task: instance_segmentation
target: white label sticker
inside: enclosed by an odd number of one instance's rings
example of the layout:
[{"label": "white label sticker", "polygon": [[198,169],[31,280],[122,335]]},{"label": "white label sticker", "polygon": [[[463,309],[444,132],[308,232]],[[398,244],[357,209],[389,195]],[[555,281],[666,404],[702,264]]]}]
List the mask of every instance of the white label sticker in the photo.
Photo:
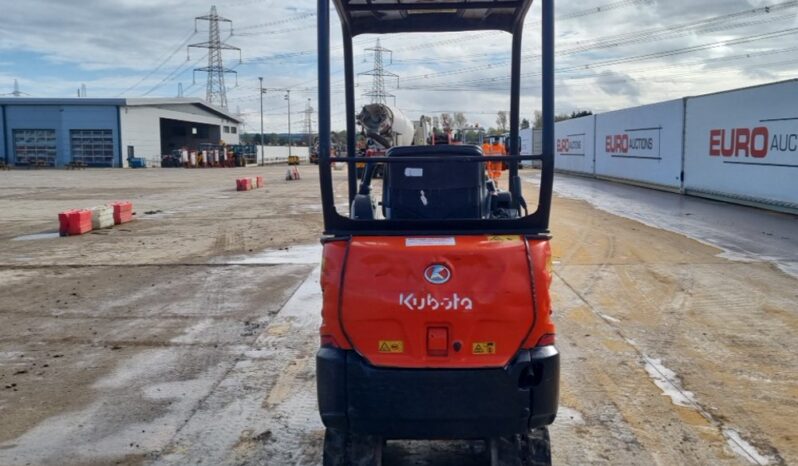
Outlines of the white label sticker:
[{"label": "white label sticker", "polygon": [[408,177],[423,177],[423,168],[413,168],[407,167],[409,168],[405,168],[404,176]]},{"label": "white label sticker", "polygon": [[455,246],[456,242],[454,237],[431,237],[429,238],[406,238],[406,247],[440,246]]}]

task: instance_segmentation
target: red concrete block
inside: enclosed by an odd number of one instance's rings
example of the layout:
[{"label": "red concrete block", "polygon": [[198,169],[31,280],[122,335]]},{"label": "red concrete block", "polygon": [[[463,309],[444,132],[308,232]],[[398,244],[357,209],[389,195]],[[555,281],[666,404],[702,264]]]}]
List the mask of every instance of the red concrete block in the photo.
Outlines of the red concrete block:
[{"label": "red concrete block", "polygon": [[59,232],[61,236],[81,235],[88,232],[92,231],[92,211],[83,209],[79,210],[73,209],[59,213]]},{"label": "red concrete block", "polygon": [[70,211],[65,211],[58,214],[59,224],[59,232],[60,236],[68,236],[69,232],[69,214],[75,210],[68,210]]},{"label": "red concrete block", "polygon": [[262,188],[265,186],[264,182],[264,178],[261,176],[257,176],[256,179],[256,187],[258,188]]},{"label": "red concrete block", "polygon": [[126,223],[132,221],[132,209],[133,209],[131,201],[118,201],[111,204],[113,208],[113,213],[114,221],[115,225]]},{"label": "red concrete block", "polygon": [[248,191],[252,189],[253,189],[252,183],[250,178],[242,178],[236,180],[237,191]]}]

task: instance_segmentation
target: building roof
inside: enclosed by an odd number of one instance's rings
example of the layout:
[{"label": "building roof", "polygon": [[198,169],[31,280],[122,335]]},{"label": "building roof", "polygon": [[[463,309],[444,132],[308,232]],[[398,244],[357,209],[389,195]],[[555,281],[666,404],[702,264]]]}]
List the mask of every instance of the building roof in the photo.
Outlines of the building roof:
[{"label": "building roof", "polygon": [[125,99],[99,98],[45,98],[23,97],[6,97],[0,99],[0,105],[63,105],[96,106],[121,106],[125,105]]},{"label": "building roof", "polygon": [[140,106],[188,105],[194,105],[200,107],[206,111],[213,113],[223,118],[239,123],[243,123],[242,119],[226,110],[209,104],[200,98],[41,98],[19,97],[8,97],[4,98],[0,98],[0,105],[18,105],[22,106],[33,105],[83,106],[125,106],[129,107]]},{"label": "building roof", "polygon": [[212,113],[214,113],[222,117],[240,123],[244,123],[241,118],[231,113],[226,109],[214,106],[199,98],[192,98],[180,97],[178,98],[129,98],[125,99],[126,103],[124,105],[129,107],[138,106],[150,106],[173,105],[186,105],[186,104],[198,106]]}]

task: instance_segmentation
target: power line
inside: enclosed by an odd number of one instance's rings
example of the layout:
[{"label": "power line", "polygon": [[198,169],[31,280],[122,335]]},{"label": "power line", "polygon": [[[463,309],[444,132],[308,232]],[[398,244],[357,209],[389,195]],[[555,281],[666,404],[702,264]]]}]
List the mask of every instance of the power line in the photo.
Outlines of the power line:
[{"label": "power line", "polygon": [[[601,38],[585,43],[576,43],[570,48],[561,49],[556,52],[558,56],[570,55],[592,50],[603,49],[664,39],[683,36],[692,32],[723,30],[759,24],[774,21],[794,18],[796,15],[768,18],[763,22],[735,23],[728,23],[729,19],[735,18],[750,14],[771,14],[771,11],[797,7],[798,1],[789,1],[774,5],[737,12],[673,26],[665,26],[632,33],[627,33]],[[403,82],[418,80],[426,80],[435,78],[491,69],[501,65],[509,63],[509,59],[503,59],[492,63],[445,71],[421,74],[403,78]],[[534,60],[540,57],[536,54],[524,55],[524,60]]]},{"label": "power line", "polygon": [[316,16],[316,12],[308,12],[281,19],[258,24],[248,25],[243,26],[238,28],[238,30],[246,30],[263,28],[267,28],[273,26],[285,24],[303,19],[314,17]]},{"label": "power line", "polygon": [[172,59],[198,32],[194,31],[187,37],[169,54],[154,68],[146,74],[134,84],[116,95],[118,97],[128,93],[137,87],[156,73]]},{"label": "power line", "polygon": [[172,80],[188,71],[192,66],[196,66],[201,61],[205,59],[209,55],[206,53],[194,62],[188,61],[184,62],[180,64],[171,72],[154,85],[146,92],[141,95],[146,96],[150,94],[159,88],[167,82]]},{"label": "power line", "polygon": [[[456,33],[447,33],[454,36],[433,41],[423,40],[416,44],[395,48],[394,51],[407,51],[427,49],[432,46],[458,44],[466,41],[482,39],[492,36],[497,36],[504,33],[496,31],[484,31],[470,34]],[[614,2],[583,10],[577,10],[559,16],[559,19],[570,19],[607,12],[618,8],[640,4],[647,4],[652,2],[652,0],[621,0]],[[244,64],[261,63],[266,61],[279,60],[304,56],[312,57],[316,55],[316,48],[300,51],[290,52],[267,56],[253,57],[247,60]],[[330,50],[338,50],[344,48],[341,46],[334,46]],[[366,45],[363,42],[354,44],[357,46]],[[316,16],[313,12],[310,16]],[[436,34],[437,37],[442,34]]]}]

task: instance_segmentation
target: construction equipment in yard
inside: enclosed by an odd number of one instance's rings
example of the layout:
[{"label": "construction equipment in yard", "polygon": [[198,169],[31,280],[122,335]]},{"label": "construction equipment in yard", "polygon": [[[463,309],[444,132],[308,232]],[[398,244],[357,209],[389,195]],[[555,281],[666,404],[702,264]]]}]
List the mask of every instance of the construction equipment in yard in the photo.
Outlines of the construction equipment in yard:
[{"label": "construction equipment in yard", "polygon": [[[359,154],[364,157],[380,157],[385,155],[385,151],[392,147],[413,145],[416,141],[416,136],[421,122],[413,122],[409,119],[398,109],[385,104],[373,103],[364,106],[357,117],[357,121],[361,128],[361,133],[366,141],[366,149]],[[377,165],[374,176],[378,178],[382,176],[383,165]],[[361,163],[358,167],[358,177],[362,176],[366,163]]]},{"label": "construction equipment in yard", "polygon": [[[542,0],[542,88],[543,156],[522,156],[518,145],[523,26],[532,0],[365,2],[333,0],[342,21],[347,125],[347,156],[331,157],[330,0],[318,0],[319,166],[324,228],[321,282],[323,292],[321,342],[317,357],[318,406],[325,428],[323,465],[379,465],[385,440],[402,439],[486,439],[492,465],[538,465],[551,463],[548,428],[558,412],[559,366],[549,291],[552,276],[549,223],[554,167],[554,0]],[[430,32],[460,32],[472,30],[498,30],[512,34],[510,86],[510,144],[506,155],[486,155],[479,146],[465,144],[395,145],[378,157],[356,157],[353,37],[363,34]],[[542,163],[536,211],[529,212],[522,191],[519,162],[539,159]],[[338,213],[333,185],[332,166],[347,165],[348,212]],[[485,174],[488,162],[508,164],[507,190]],[[371,182],[378,163],[385,169],[380,200],[373,196]],[[357,178],[357,163],[366,164],[362,178]]]},{"label": "construction equipment in yard", "polygon": [[287,161],[289,166],[295,166],[300,165],[300,157],[296,155],[289,155]]},{"label": "construction equipment in yard", "polygon": [[412,145],[414,136],[416,131],[413,122],[409,119],[398,109],[384,104],[375,103],[365,105],[357,117],[357,121],[361,125],[363,133],[366,137],[372,139],[381,145],[385,149],[396,146]]},{"label": "construction equipment in yard", "polygon": [[130,154],[127,159],[129,168],[136,169],[143,168],[147,168],[146,159],[134,156]]},{"label": "construction equipment in yard", "polygon": [[245,166],[248,164],[258,164],[258,154],[256,145],[248,144],[238,144],[234,145],[228,146],[232,151],[235,161],[234,166]]}]

